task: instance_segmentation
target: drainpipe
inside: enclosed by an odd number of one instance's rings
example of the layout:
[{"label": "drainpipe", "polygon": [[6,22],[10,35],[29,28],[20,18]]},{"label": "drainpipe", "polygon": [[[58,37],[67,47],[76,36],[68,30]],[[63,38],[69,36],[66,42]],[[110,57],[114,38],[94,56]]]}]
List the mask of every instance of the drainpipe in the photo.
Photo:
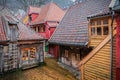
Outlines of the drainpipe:
[{"label": "drainpipe", "polygon": [[111,14],[112,19],[110,31],[111,41],[110,40],[111,45],[110,52],[110,80],[113,80],[113,74],[112,70],[113,66],[113,38],[112,40],[113,36],[113,27],[114,15],[114,11],[112,9],[111,13],[112,11],[112,16]]}]

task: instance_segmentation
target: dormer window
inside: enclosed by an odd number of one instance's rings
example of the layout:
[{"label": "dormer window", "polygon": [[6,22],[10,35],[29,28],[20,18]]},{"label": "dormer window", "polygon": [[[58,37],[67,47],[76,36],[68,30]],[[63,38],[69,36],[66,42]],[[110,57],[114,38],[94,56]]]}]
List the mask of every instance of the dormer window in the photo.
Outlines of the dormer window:
[{"label": "dormer window", "polygon": [[18,35],[18,29],[17,24],[9,24],[10,32],[10,40],[13,41],[17,41]]},{"label": "dormer window", "polygon": [[90,34],[91,32],[91,36],[99,36],[108,35],[109,33],[108,19],[101,19],[97,20],[91,20],[90,25],[90,32],[91,30]]},{"label": "dormer window", "polygon": [[43,24],[44,25],[40,25],[38,29],[38,32],[45,32],[45,25]]}]

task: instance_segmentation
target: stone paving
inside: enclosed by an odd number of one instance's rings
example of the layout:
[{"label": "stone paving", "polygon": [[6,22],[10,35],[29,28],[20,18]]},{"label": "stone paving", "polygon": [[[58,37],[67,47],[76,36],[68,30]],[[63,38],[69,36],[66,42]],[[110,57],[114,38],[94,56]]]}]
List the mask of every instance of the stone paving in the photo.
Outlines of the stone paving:
[{"label": "stone paving", "polygon": [[58,65],[56,60],[53,58],[47,58],[45,59],[46,65],[41,67],[37,67],[30,69],[22,71],[18,71],[11,73],[7,74],[1,78],[0,79],[1,80],[78,80],[72,75],[74,74],[72,74],[68,71],[64,69]]}]

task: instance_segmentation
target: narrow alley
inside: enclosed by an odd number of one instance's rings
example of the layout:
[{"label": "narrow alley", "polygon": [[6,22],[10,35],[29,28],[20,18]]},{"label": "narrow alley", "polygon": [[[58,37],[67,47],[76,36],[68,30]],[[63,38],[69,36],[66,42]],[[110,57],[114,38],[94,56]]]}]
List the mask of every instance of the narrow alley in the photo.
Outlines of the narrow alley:
[{"label": "narrow alley", "polygon": [[74,76],[68,71],[64,69],[58,65],[56,60],[52,58],[47,58],[45,59],[46,65],[41,67],[36,67],[31,69],[20,71],[12,72],[11,74],[7,74],[3,76],[5,77],[1,77],[0,80],[76,80]]}]

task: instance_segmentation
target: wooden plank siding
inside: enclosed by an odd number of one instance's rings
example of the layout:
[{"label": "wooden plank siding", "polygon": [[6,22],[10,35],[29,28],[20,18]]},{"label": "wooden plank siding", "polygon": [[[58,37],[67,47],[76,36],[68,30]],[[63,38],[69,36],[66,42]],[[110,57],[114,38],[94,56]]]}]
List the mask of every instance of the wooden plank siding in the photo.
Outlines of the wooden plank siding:
[{"label": "wooden plank siding", "polygon": [[94,36],[96,37],[91,37],[90,42],[90,46],[92,46],[96,47],[100,42],[104,40],[106,36]]},{"label": "wooden plank siding", "polygon": [[[89,80],[87,79],[92,80],[96,80],[94,79],[101,80],[109,80],[110,78],[110,40],[105,46],[96,53],[96,55],[95,55],[83,66],[82,66],[81,70],[82,68],[83,78],[82,80]],[[115,75],[116,71],[115,73],[116,69],[116,66],[115,68],[116,62],[116,36],[114,36],[113,41],[113,80],[116,80],[116,73]]]},{"label": "wooden plank siding", "polygon": [[113,80],[116,80],[116,36],[114,36],[113,41]]},{"label": "wooden plank siding", "polygon": [[84,71],[85,75],[84,76],[84,80],[90,79],[87,77],[91,77],[91,80],[99,79],[100,80],[109,80],[110,78],[110,48],[109,44],[110,46],[110,41],[106,44],[108,45],[106,45],[97,52],[97,54],[92,57],[91,60],[88,61],[84,66],[85,70]]},{"label": "wooden plank siding", "polygon": [[[110,52],[111,54],[110,50],[111,52],[110,48],[111,49],[110,45],[111,47],[110,38],[110,31],[109,33],[109,34],[104,36],[105,35],[99,36],[100,35],[92,36],[90,35],[90,31],[89,29],[89,34],[90,38],[89,39],[90,41],[89,46],[95,47],[92,49],[94,50],[89,53],[91,55],[86,56],[86,58],[82,60],[79,64],[81,66],[80,69],[82,74],[81,77],[82,75],[81,79],[84,80],[110,80]],[[112,68],[113,72],[113,80],[116,80],[116,76],[115,72],[116,68],[115,65],[116,67],[116,37],[115,33],[116,35],[116,29],[115,31],[116,24],[114,20],[113,31],[113,37],[114,35],[113,40],[113,70]],[[109,31],[110,29],[110,27],[111,19],[109,19]]]}]

